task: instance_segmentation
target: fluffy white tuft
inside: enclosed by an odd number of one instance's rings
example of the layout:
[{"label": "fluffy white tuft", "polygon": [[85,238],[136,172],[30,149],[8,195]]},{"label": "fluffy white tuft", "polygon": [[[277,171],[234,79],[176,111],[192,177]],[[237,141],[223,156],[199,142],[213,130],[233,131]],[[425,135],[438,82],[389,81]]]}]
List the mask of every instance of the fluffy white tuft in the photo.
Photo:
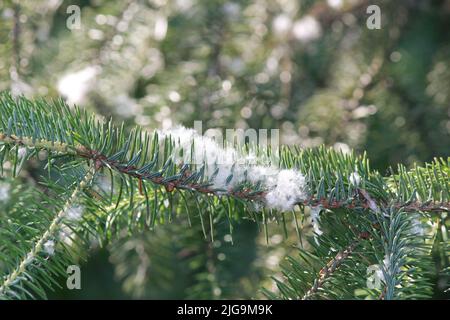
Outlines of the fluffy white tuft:
[{"label": "fluffy white tuft", "polygon": [[361,178],[359,174],[357,173],[359,172],[354,172],[350,174],[349,179],[350,183],[354,186],[358,186],[361,182]]},{"label": "fluffy white tuft", "polygon": [[378,264],[373,264],[375,265],[370,265],[367,270],[371,275],[368,277],[367,281],[369,284],[368,288],[378,288],[374,285],[381,282],[381,281],[385,282],[385,279],[383,271],[384,267],[383,267]]},{"label": "fluffy white tuft", "polygon": [[295,204],[306,199],[306,181],[302,173],[296,170],[276,168],[273,164],[273,159],[258,158],[254,153],[245,154],[229,146],[223,146],[212,138],[205,136],[200,136],[195,130],[179,127],[172,130],[158,133],[164,138],[170,137],[175,144],[175,151],[174,160],[178,163],[205,165],[205,174],[216,190],[225,192],[243,183],[248,182],[254,185],[259,184],[266,190],[266,205],[270,208],[286,211],[292,210]]},{"label": "fluffy white tuft", "polygon": [[47,254],[51,256],[54,255],[55,251],[55,242],[52,240],[47,240],[43,245],[44,250]]},{"label": "fluffy white tuft", "polygon": [[79,221],[82,217],[83,211],[83,207],[81,206],[72,206],[67,210],[66,215],[67,219],[73,221]]},{"label": "fluffy white tuft", "polygon": [[18,158],[20,159],[24,158],[27,154],[27,148],[25,147],[20,147],[18,150]]},{"label": "fluffy white tuft", "polygon": [[319,205],[320,206],[311,207],[311,209],[310,213],[312,221],[314,232],[315,234],[320,235],[323,233],[320,228],[319,225],[320,212],[321,212],[323,208]]},{"label": "fluffy white tuft", "polygon": [[296,171],[292,170],[282,170],[278,172],[276,179],[276,183],[270,181],[272,185],[269,185],[270,189],[266,196],[266,200],[269,207],[285,211],[292,209],[294,205],[305,198],[305,193],[304,189],[305,183],[305,177],[300,173]]}]

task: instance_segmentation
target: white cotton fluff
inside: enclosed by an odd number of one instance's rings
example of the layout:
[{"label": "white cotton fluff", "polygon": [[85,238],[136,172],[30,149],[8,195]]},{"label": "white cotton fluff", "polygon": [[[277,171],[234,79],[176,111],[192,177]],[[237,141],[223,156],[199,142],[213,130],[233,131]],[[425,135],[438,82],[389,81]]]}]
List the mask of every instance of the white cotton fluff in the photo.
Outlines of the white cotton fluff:
[{"label": "white cotton fluff", "polygon": [[20,147],[18,150],[18,158],[22,159],[23,158],[27,155],[27,148],[25,147]]},{"label": "white cotton fluff", "polygon": [[314,232],[314,233],[318,235],[322,235],[323,233],[320,228],[319,225],[320,212],[321,212],[323,208],[319,205],[320,206],[311,207],[310,213],[312,221]]},{"label": "white cotton fluff", "polygon": [[358,186],[361,182],[361,178],[359,174],[355,171],[356,172],[351,173],[349,177],[349,182],[354,186]]},{"label": "white cotton fluff", "polygon": [[368,266],[367,270],[368,274],[372,274],[367,278],[368,287],[372,289],[373,288],[377,288],[375,285],[376,283],[385,282],[385,278],[384,276],[383,269],[379,264],[376,264]]},{"label": "white cotton fluff", "polygon": [[47,240],[43,245],[44,250],[47,254],[51,256],[54,255],[55,251],[55,242],[52,240]]},{"label": "white cotton fluff", "polygon": [[269,207],[285,211],[291,209],[299,200],[304,198],[304,191],[303,187],[305,184],[305,177],[300,173],[296,171],[292,170],[281,170],[276,177],[276,181],[273,185],[269,185],[270,189],[266,196],[266,200]]},{"label": "white cotton fluff", "polygon": [[254,185],[259,184],[266,192],[265,201],[267,207],[283,211],[292,210],[295,204],[306,199],[306,180],[301,172],[291,169],[279,169],[273,165],[273,159],[257,157],[253,152],[245,153],[228,146],[223,146],[210,137],[199,135],[195,130],[178,127],[164,132],[159,132],[160,136],[165,139],[170,137],[175,144],[174,161],[179,164],[194,164],[200,166],[205,165],[205,175],[212,184],[213,188],[217,189],[218,193],[227,191],[243,183],[248,182]]},{"label": "white cotton fluff", "polygon": [[382,269],[378,269],[377,271],[376,269],[375,275],[379,280],[384,282],[386,281],[384,275],[383,271]]},{"label": "white cotton fluff", "polygon": [[82,206],[71,206],[66,212],[66,218],[69,220],[74,221],[78,221],[82,218],[83,208]]},{"label": "white cotton fluff", "polygon": [[390,255],[386,254],[382,264],[376,264],[368,266],[367,270],[367,274],[370,275],[367,280],[367,284],[368,288],[372,289],[376,288],[379,289],[379,287],[378,287],[381,283],[382,282],[386,282],[385,275],[385,274],[389,274],[391,272],[389,264],[390,264]]}]

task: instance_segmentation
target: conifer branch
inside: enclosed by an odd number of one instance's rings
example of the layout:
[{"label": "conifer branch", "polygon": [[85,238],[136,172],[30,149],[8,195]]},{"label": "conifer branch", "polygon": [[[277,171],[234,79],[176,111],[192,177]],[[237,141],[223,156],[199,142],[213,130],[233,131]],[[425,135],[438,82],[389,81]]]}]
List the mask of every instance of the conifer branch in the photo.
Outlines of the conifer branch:
[{"label": "conifer branch", "polygon": [[367,238],[367,234],[361,232],[357,239],[350,243],[345,249],[338,252],[335,257],[328,262],[318,273],[318,278],[314,280],[313,286],[306,292],[302,298],[302,300],[308,300],[312,298],[323,286],[326,280],[333,275],[350,255],[352,255],[354,251],[359,244],[361,239]]},{"label": "conifer branch", "polygon": [[[371,169],[366,155],[343,154],[327,148],[303,149],[284,147],[277,151],[277,162],[273,166],[271,150],[245,150],[244,158],[256,158],[259,163],[239,165],[237,148],[225,149],[186,128],[177,131],[148,133],[139,128],[126,132],[109,121],[102,122],[78,108],[71,109],[61,101],[52,105],[44,101],[32,101],[22,98],[15,100],[6,93],[0,97],[0,167],[6,159],[18,164],[20,147],[34,150],[27,155],[28,160],[42,148],[57,156],[61,160],[48,163],[55,168],[61,161],[70,171],[88,161],[95,172],[110,170],[111,176],[109,191],[100,186],[92,199],[86,199],[92,214],[87,217],[83,233],[100,234],[99,240],[109,239],[123,228],[130,229],[141,226],[150,227],[172,219],[172,213],[187,212],[188,221],[191,209],[195,212],[205,236],[208,217],[212,236],[215,224],[222,217],[228,217],[232,232],[231,220],[242,220],[244,214],[255,221],[262,221],[265,225],[283,211],[295,211],[294,206],[315,208],[314,222],[318,231],[313,255],[306,254],[301,258],[316,260],[321,268],[318,275],[315,267],[305,268],[291,259],[292,271],[288,277],[288,284],[278,283],[284,297],[309,299],[321,292],[323,297],[353,296],[355,288],[361,287],[361,275],[370,263],[379,262],[379,251],[384,251],[396,254],[402,250],[394,240],[398,233],[385,230],[389,220],[386,208],[403,212],[402,219],[410,224],[417,212],[436,213],[450,210],[449,160],[439,159],[408,171],[403,165],[388,178]],[[49,230],[44,232],[17,268],[11,261],[7,267],[8,274],[1,290],[11,285],[27,267],[56,228],[64,209],[54,218]],[[357,262],[352,254],[358,245],[365,246],[373,244],[373,252],[365,252],[364,263]],[[328,291],[321,290],[350,276],[356,279],[352,285]],[[389,271],[389,287],[394,288],[402,274],[393,266]],[[210,160],[216,155],[227,156],[232,155],[232,162],[225,165]],[[325,215],[319,220],[319,214],[323,208],[343,215]],[[192,156],[201,155],[199,162],[192,162]],[[28,234],[32,240],[38,236],[36,232]],[[332,258],[335,252],[334,248],[344,248]],[[255,201],[254,208],[263,214],[255,214],[252,208]],[[395,295],[391,290],[387,297],[391,299]],[[334,236],[322,235],[322,230]],[[386,248],[384,243],[390,243],[392,247]],[[50,215],[53,210],[45,210]]]},{"label": "conifer branch", "polygon": [[[114,170],[119,173],[131,176],[139,180],[148,180],[157,185],[163,186],[167,192],[171,192],[175,189],[186,190],[186,189],[205,194],[210,194],[218,196],[224,193],[202,183],[185,183],[189,178],[191,173],[186,169],[179,178],[168,181],[162,177],[157,175],[153,172],[147,173],[140,173],[138,168],[134,166],[128,166],[115,160],[111,160],[105,155],[96,150],[89,149],[81,145],[72,146],[66,143],[41,139],[37,140],[30,137],[18,137],[14,135],[10,135],[0,132],[0,142],[33,148],[40,148],[56,153],[76,156],[94,161],[97,170],[106,167]],[[326,209],[337,209],[341,208],[352,209],[370,209],[374,206],[379,207],[384,207],[387,203],[381,203],[374,200],[369,197],[367,191],[363,189],[357,189],[358,191],[350,201],[347,199],[341,201],[324,198],[318,199],[314,196],[309,196],[303,201],[296,202],[296,205],[315,207],[320,206]],[[450,212],[450,202],[445,202],[437,203],[428,201],[423,203],[418,201],[406,203],[392,203],[391,205],[406,212],[415,212],[419,211],[430,212]],[[229,190],[226,195],[247,201],[255,201],[263,202],[267,192],[248,189],[236,191]]]},{"label": "conifer branch", "polygon": [[34,261],[36,257],[43,249],[45,243],[54,236],[57,231],[61,228],[61,223],[66,216],[69,209],[77,198],[80,192],[90,184],[94,178],[95,174],[95,170],[92,167],[83,178],[67,200],[61,210],[57,213],[47,229],[35,243],[32,248],[22,259],[17,268],[7,275],[0,287],[0,297],[6,294],[8,288],[16,282],[26,270],[27,267]]}]

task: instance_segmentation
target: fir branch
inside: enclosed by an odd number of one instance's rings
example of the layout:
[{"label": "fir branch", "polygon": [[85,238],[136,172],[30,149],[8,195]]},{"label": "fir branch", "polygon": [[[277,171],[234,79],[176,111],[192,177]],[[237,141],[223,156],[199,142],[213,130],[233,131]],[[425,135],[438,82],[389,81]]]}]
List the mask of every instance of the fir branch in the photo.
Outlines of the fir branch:
[{"label": "fir branch", "polygon": [[7,275],[6,276],[3,282],[0,286],[0,297],[4,295],[8,292],[9,287],[13,285],[22,275],[26,270],[27,266],[31,264],[39,253],[43,250],[45,243],[50,240],[61,227],[61,223],[66,216],[68,211],[78,196],[80,192],[90,184],[94,178],[95,174],[95,170],[91,168],[80,182],[66,201],[63,207],[56,215],[47,229],[35,243],[32,248],[22,259],[17,268]]},{"label": "fir branch", "polygon": [[[0,132],[0,142],[33,148],[40,148],[56,153],[76,156],[94,161],[97,170],[106,167],[112,169],[116,172],[134,177],[140,181],[145,180],[150,180],[153,184],[163,186],[167,192],[171,192],[175,189],[195,191],[199,193],[214,195],[218,196],[223,195],[223,191],[218,191],[204,183],[184,183],[188,180],[192,173],[185,169],[183,176],[168,181],[162,177],[157,175],[153,172],[145,173],[140,173],[138,168],[134,166],[128,166],[118,161],[112,160],[105,155],[96,150],[89,149],[81,145],[72,146],[66,143],[41,139],[37,140],[30,137],[18,137],[14,135],[10,135]],[[356,193],[352,198],[339,201],[326,198],[317,199],[314,195],[296,203],[296,205],[313,207],[320,206],[326,209],[338,209],[342,208],[351,209],[371,209],[386,206],[386,203],[374,200],[368,194],[366,190],[358,188]],[[450,202],[445,202],[437,203],[428,201],[423,203],[418,201],[412,202],[407,203],[392,203],[391,205],[398,209],[402,209],[406,212],[415,212],[419,211],[428,212],[450,212]],[[246,201],[254,201],[263,202],[267,192],[248,189],[235,191],[229,190],[226,195]]]},{"label": "fir branch", "polygon": [[312,298],[323,286],[326,280],[333,275],[350,255],[352,255],[362,239],[367,239],[368,235],[364,232],[359,234],[358,238],[349,244],[345,249],[338,252],[336,256],[332,259],[319,271],[318,278],[314,280],[313,286],[306,292],[302,298],[302,300],[308,300]]},{"label": "fir branch", "polygon": [[[43,101],[33,102],[22,97],[16,101],[7,94],[2,94],[0,107],[6,116],[0,120],[0,141],[10,145],[20,145],[45,149],[58,153],[71,155],[79,158],[92,160],[98,170],[105,167],[117,173],[135,178],[141,186],[143,180],[149,181],[154,185],[163,186],[168,194],[175,189],[192,191],[199,194],[231,197],[248,202],[257,202],[270,207],[270,190],[254,182],[246,181],[233,186],[222,182],[218,189],[214,182],[214,174],[204,172],[205,163],[195,166],[179,163],[177,168],[172,160],[175,152],[174,146],[176,136],[172,137],[170,133],[163,135],[165,151],[162,161],[164,165],[160,168],[153,162],[162,155],[159,152],[159,133],[148,134],[137,128],[129,134],[125,134],[123,127],[117,128],[111,122],[101,123],[91,116],[77,108],[73,111],[61,101],[52,105]],[[308,192],[291,195],[289,206],[282,200],[289,199],[288,195],[276,200],[275,209],[292,209],[295,205],[316,207],[320,206],[326,209],[377,209],[393,205],[406,211],[414,211],[441,212],[450,210],[450,191],[448,165],[442,158],[422,168],[418,167],[408,173],[403,167],[399,167],[399,174],[384,180],[378,173],[369,170],[368,160],[364,157],[346,156],[323,148],[316,150],[281,148],[280,153],[280,168],[287,168],[293,174],[307,175]],[[232,170],[217,168],[222,180],[231,181],[237,173]],[[204,139],[193,135],[188,129],[178,132],[178,138],[186,140],[186,134],[192,139]],[[294,192],[291,188],[281,185],[278,194]],[[194,140],[191,145],[183,147],[189,149],[194,147]],[[146,161],[150,152],[151,162]],[[223,152],[214,146],[216,152]],[[258,176],[260,172],[256,171],[253,175]],[[240,176],[248,172],[239,172]]]},{"label": "fir branch", "polygon": [[[396,173],[387,178],[370,169],[366,155],[356,156],[352,153],[348,155],[323,147],[312,149],[303,149],[283,147],[277,153],[280,161],[274,167],[264,159],[257,158],[272,150],[246,150],[244,156],[253,156],[262,161],[255,166],[245,165],[235,170],[236,162],[220,167],[204,155],[228,155],[226,150],[184,128],[178,132],[148,133],[137,128],[128,133],[111,122],[100,122],[79,108],[71,109],[61,101],[50,105],[44,101],[31,101],[24,98],[14,99],[4,93],[0,98],[0,167],[5,159],[12,159],[14,166],[18,163],[18,148],[23,147],[33,149],[32,156],[41,148],[62,157],[63,166],[72,169],[88,160],[96,171],[111,171],[110,197],[104,196],[105,192],[92,190],[93,199],[84,199],[92,209],[83,232],[98,235],[100,242],[124,228],[134,230],[142,219],[147,227],[172,219],[172,213],[185,212],[196,211],[205,237],[208,213],[212,236],[214,226],[220,217],[227,217],[231,223],[232,219],[241,220],[245,214],[256,221],[262,220],[266,228],[268,217],[277,219],[280,212],[294,209],[294,206],[320,208],[338,212],[354,213],[350,220],[343,217],[333,220],[331,214],[320,221],[321,229],[326,231],[317,239],[314,258],[305,254],[306,259],[312,258],[317,262],[310,268],[305,268],[292,260],[291,264],[294,269],[288,277],[289,285],[279,284],[283,296],[308,299],[322,291],[322,297],[353,296],[355,288],[361,288],[361,279],[355,279],[349,286],[327,291],[323,291],[346,277],[360,275],[367,269],[366,262],[375,263],[376,252],[382,251],[384,243],[392,243],[394,234],[386,233],[383,241],[379,227],[385,227],[387,219],[384,213],[388,207],[402,211],[406,219],[413,219],[416,211],[436,212],[449,211],[450,205],[449,160],[439,159],[408,171],[400,165]],[[352,255],[360,239],[369,239],[374,247],[372,252],[366,253],[364,263],[357,262]],[[26,258],[6,279],[8,286],[30,262]],[[262,215],[254,214],[249,209],[254,201],[270,209],[269,215],[264,207]],[[47,231],[30,252],[35,255],[42,247],[48,236]],[[203,155],[200,163],[191,164],[188,158],[198,154]],[[396,284],[401,274],[390,272]],[[235,162],[237,152],[233,145],[232,154]],[[336,256],[334,248],[343,248]],[[269,173],[274,174],[276,178],[267,179]],[[324,228],[324,220],[328,220],[328,228]],[[321,267],[318,278],[316,267]],[[378,229],[373,223],[378,219]],[[58,166],[49,161],[49,166]],[[358,240],[352,241],[359,233]],[[354,230],[364,230],[361,234]],[[327,231],[334,235],[330,238]]]},{"label": "fir branch", "polygon": [[[204,183],[193,183],[187,182],[193,173],[185,169],[184,175],[176,179],[165,179],[154,172],[144,173],[140,173],[138,167],[126,165],[118,161],[113,160],[96,150],[90,149],[80,145],[73,146],[63,142],[55,141],[51,141],[43,139],[35,139],[31,137],[18,137],[14,135],[10,135],[0,132],[0,141],[9,144],[34,148],[43,149],[60,154],[70,155],[94,161],[97,170],[106,167],[120,173],[136,178],[141,181],[148,180],[157,185],[163,186],[167,192],[171,192],[175,189],[186,190],[186,189],[195,191],[199,193],[217,195],[222,193]],[[235,191],[232,190],[228,192],[228,196],[234,197],[239,199],[248,201],[257,200],[261,201],[267,193],[262,191],[255,191],[248,188],[247,189]]]},{"label": "fir branch", "polygon": [[[425,297],[430,294],[430,288],[428,283],[420,283],[417,279],[423,280],[429,277],[431,267],[429,262],[431,250],[431,244],[425,242],[420,234],[415,229],[413,220],[415,219],[413,216],[405,214],[402,210],[391,207],[380,217],[381,235],[380,239],[384,248],[385,253],[384,258],[380,263],[383,276],[383,280],[384,286],[379,297],[382,300],[389,300],[401,298],[406,298]],[[436,234],[436,230],[434,230],[434,235]],[[411,286],[413,289],[411,293]]]}]

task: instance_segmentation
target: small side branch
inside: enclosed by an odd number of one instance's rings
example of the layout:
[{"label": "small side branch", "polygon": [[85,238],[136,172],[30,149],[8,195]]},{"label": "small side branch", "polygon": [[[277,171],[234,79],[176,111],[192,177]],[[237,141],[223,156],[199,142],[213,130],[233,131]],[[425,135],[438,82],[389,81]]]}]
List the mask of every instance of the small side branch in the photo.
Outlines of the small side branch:
[{"label": "small side branch", "polygon": [[61,210],[56,215],[48,228],[36,242],[32,248],[22,259],[17,268],[7,275],[0,287],[0,297],[6,293],[9,287],[11,287],[14,283],[26,270],[27,266],[31,264],[39,253],[41,252],[45,243],[58,231],[61,226],[61,222],[80,192],[92,181],[95,175],[95,169],[90,169],[68,199]]},{"label": "small side branch", "polygon": [[338,252],[338,254],[323,267],[319,272],[319,277],[315,280],[313,285],[305,294],[302,298],[302,300],[308,300],[312,298],[323,286],[326,280],[341,266],[345,259],[346,259],[352,254],[359,243],[359,239],[353,242],[343,250]]}]

